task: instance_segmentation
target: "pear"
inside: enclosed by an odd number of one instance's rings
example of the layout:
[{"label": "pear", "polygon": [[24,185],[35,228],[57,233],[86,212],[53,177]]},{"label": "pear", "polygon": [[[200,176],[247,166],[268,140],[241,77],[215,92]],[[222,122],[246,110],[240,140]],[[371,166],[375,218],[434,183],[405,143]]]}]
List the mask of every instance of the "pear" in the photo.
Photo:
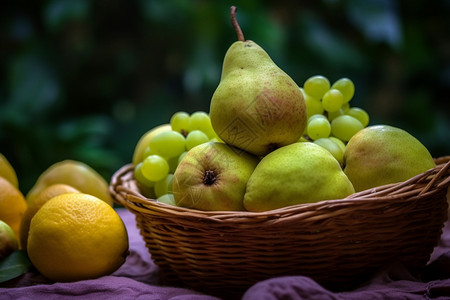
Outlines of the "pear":
[{"label": "pear", "polygon": [[344,152],[344,171],[353,184],[356,191],[360,191],[387,184],[401,182],[435,167],[435,163],[427,148],[418,140],[406,131],[389,125],[374,125],[365,128],[356,133],[349,141]]},{"label": "pear", "polygon": [[17,238],[14,232],[10,226],[6,223],[4,221],[0,220],[0,262],[5,258],[11,254],[13,252],[19,249],[18,239]]},{"label": "pear", "polygon": [[261,47],[251,40],[245,40],[235,17],[235,7],[231,7],[231,19],[239,39],[231,45],[224,58],[220,83],[213,94],[210,105],[210,118],[214,130],[223,141],[256,155],[263,156],[275,149],[298,141],[305,129],[307,118],[304,97],[299,87],[290,76],[278,67]]},{"label": "pear", "polygon": [[249,178],[259,161],[257,157],[232,146],[219,142],[208,142],[197,146],[188,151],[178,166],[174,174],[173,181],[173,190],[174,202],[178,206],[197,209],[207,211],[240,211],[244,210],[243,201],[247,182]]},{"label": "pear", "polygon": [[329,151],[318,145],[310,142],[298,142],[280,148],[271,152],[262,159],[253,172],[248,181],[247,188],[244,198],[244,207],[249,211],[257,212],[270,210],[303,203],[310,203],[324,200],[341,199],[355,192],[350,181],[342,170],[339,163]]}]

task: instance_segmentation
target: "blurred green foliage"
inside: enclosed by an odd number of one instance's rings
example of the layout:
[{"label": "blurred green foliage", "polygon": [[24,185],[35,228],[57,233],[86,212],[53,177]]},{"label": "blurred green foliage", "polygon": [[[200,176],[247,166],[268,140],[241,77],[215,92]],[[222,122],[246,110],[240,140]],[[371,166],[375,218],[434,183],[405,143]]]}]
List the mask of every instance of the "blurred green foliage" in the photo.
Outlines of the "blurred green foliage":
[{"label": "blurred green foliage", "polygon": [[280,67],[300,85],[310,76],[318,74],[326,76],[332,81],[349,76],[356,84],[356,94],[351,104],[369,110],[372,124],[383,123],[401,127],[414,135],[426,145],[434,156],[450,155],[450,103],[448,99],[450,83],[450,1],[338,0],[306,1],[228,1],[136,0],[124,1],[50,0],[46,1],[9,1],[2,6],[0,25],[0,150],[16,168],[22,192],[27,192],[39,174],[55,162],[68,158],[83,161],[97,170],[108,180],[117,169],[130,161],[136,142],[144,132],[159,124],[166,123],[174,112],[182,110],[192,113],[197,110],[209,111],[209,101],[219,81],[224,54],[236,37],[229,20],[229,6],[238,5],[237,17],[246,37],[260,44]]}]

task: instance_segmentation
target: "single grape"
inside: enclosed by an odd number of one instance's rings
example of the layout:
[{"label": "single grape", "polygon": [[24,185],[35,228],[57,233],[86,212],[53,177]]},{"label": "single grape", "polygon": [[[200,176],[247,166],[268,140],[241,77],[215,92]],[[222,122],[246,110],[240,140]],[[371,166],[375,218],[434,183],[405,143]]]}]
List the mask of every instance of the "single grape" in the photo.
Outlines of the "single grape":
[{"label": "single grape", "polygon": [[369,123],[369,117],[368,113],[364,110],[360,108],[356,107],[352,107],[345,113],[359,120],[365,128]]},{"label": "single grape", "polygon": [[330,84],[329,80],[325,77],[320,75],[316,75],[311,77],[306,80],[303,86],[305,92],[313,97],[317,99],[322,99],[323,95],[330,89]]},{"label": "single grape", "polygon": [[332,89],[336,89],[340,91],[343,95],[344,102],[348,102],[352,99],[354,95],[355,89],[354,83],[350,79],[346,78],[342,78],[338,80],[331,86]]},{"label": "single grape", "polygon": [[199,130],[203,131],[209,129],[207,128],[212,128],[211,123],[209,116],[206,112],[200,111],[198,111],[191,114],[188,128],[189,132],[190,132],[194,130]]},{"label": "single grape", "polygon": [[319,114],[323,114],[324,110],[322,106],[322,104],[320,100],[313,97],[306,93],[303,88],[300,88],[303,94],[305,103],[306,104],[307,114],[307,118],[309,119],[312,115]]},{"label": "single grape", "polygon": [[142,171],[142,166],[143,162],[139,162],[135,167],[134,172],[134,176],[137,181],[143,185],[150,188],[154,186],[155,182],[149,180],[145,177],[143,176]]},{"label": "single grape", "polygon": [[166,159],[169,165],[169,173],[174,173],[176,169],[178,166],[178,156],[173,156],[175,157],[168,158]]},{"label": "single grape", "polygon": [[307,123],[308,123],[315,119],[325,119],[326,121],[327,117],[325,115],[321,114],[315,114],[313,115],[308,119]]},{"label": "single grape", "polygon": [[187,153],[187,151],[186,151],[182,153],[181,153],[179,157],[178,158],[178,163],[179,165],[181,161]]},{"label": "single grape", "polygon": [[342,115],[335,118],[331,123],[331,131],[333,135],[344,142],[348,142],[352,136],[360,130],[364,128],[364,127],[359,120],[351,116],[347,115]]},{"label": "single grape", "polygon": [[176,206],[176,205],[173,194],[166,194],[157,198],[157,201],[163,203],[171,205]]},{"label": "single grape", "polygon": [[334,142],[341,148],[342,152],[346,152],[345,151],[346,146],[344,142],[337,138],[332,136],[330,136],[329,139]]},{"label": "single grape", "polygon": [[344,115],[344,112],[342,108],[339,109],[339,110],[332,112],[328,112],[328,119],[330,122],[337,117],[341,115]]},{"label": "single grape", "polygon": [[189,150],[198,145],[208,142],[209,140],[208,136],[206,134],[199,130],[194,130],[190,132],[189,133],[186,138],[186,149]]},{"label": "single grape", "polygon": [[166,177],[169,173],[169,166],[166,160],[162,157],[158,155],[150,155],[143,160],[141,170],[143,176],[147,179],[154,182],[161,180]]},{"label": "single grape", "polygon": [[219,137],[212,127],[212,124],[209,130],[208,128],[206,131],[201,131],[203,132],[207,135],[210,140],[221,141],[223,142]]},{"label": "single grape", "polygon": [[190,116],[187,112],[181,111],[173,114],[170,120],[170,123],[172,130],[180,133],[184,135],[184,136],[187,135],[190,120]]},{"label": "single grape", "polygon": [[143,157],[144,158],[150,155],[155,154],[157,153],[155,153],[151,150],[149,146],[147,146],[144,151],[143,154],[142,158]]},{"label": "single grape", "polygon": [[214,130],[210,121],[209,122],[208,127],[200,131],[204,132],[207,135],[210,140],[212,139],[216,139],[220,140],[219,136],[217,134]]},{"label": "single grape", "polygon": [[347,102],[346,102],[341,106],[341,110],[342,109],[344,113],[348,111],[350,108],[350,104]]},{"label": "single grape", "polygon": [[189,132],[195,130],[199,130],[206,134],[207,135],[209,139],[218,138],[218,136],[214,130],[211,123],[209,115],[205,112],[200,111],[196,112],[195,112],[191,115],[189,127]]},{"label": "single grape", "polygon": [[167,158],[178,156],[185,151],[185,142],[186,144],[185,138],[181,133],[174,131],[167,131],[161,133],[157,135],[150,141],[149,146],[153,153]]},{"label": "single grape", "polygon": [[165,178],[159,181],[157,181],[154,185],[154,190],[156,197],[159,197],[165,194],[172,193],[173,179],[174,175],[169,173]]},{"label": "single grape", "polygon": [[344,99],[343,95],[339,90],[335,89],[330,89],[323,95],[322,102],[323,109],[329,112],[334,112],[339,110],[343,104],[344,103]]},{"label": "single grape", "polygon": [[337,144],[330,139],[328,138],[321,138],[316,140],[312,143],[314,143],[324,148],[330,152],[337,161],[341,164],[343,163],[344,152],[343,151]]},{"label": "single grape", "polygon": [[326,118],[316,118],[308,122],[307,129],[307,133],[310,138],[314,140],[316,140],[320,138],[325,138],[329,136],[331,131],[331,126],[329,122]]}]

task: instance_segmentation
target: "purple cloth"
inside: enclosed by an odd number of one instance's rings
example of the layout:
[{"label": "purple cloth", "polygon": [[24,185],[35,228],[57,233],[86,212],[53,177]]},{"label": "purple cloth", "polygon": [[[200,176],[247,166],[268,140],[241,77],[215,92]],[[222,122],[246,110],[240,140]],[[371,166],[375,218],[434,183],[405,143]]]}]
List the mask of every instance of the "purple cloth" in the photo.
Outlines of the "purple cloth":
[{"label": "purple cloth", "polygon": [[[124,264],[113,274],[96,279],[67,283],[54,283],[45,279],[36,270],[31,270],[25,274],[11,281],[0,284],[0,300],[7,299],[70,299],[77,297],[84,299],[189,299],[209,300],[218,298],[185,288],[158,285],[158,267],[153,263],[136,226],[134,216],[124,208],[118,208],[118,212],[127,227],[130,241],[130,254]],[[300,276],[279,277],[262,281],[250,287],[243,296],[243,300],[298,299],[317,300],[328,299],[332,300],[375,299],[450,299],[450,223],[446,223],[440,243],[433,252],[422,281],[412,277],[407,271],[398,266],[393,266],[378,275],[367,285],[353,291],[336,293],[327,290],[308,277]]]}]

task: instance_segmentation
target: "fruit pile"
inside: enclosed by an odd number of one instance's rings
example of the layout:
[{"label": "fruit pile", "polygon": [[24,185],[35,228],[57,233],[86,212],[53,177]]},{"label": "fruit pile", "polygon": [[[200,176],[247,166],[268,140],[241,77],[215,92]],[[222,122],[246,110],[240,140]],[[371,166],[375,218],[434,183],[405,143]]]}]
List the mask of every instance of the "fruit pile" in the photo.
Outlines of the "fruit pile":
[{"label": "fruit pile", "polygon": [[349,106],[356,90],[354,84],[349,78],[340,78],[332,84],[326,77],[318,75],[308,78],[301,87],[287,74],[276,65],[262,48],[253,41],[245,39],[236,18],[236,8],[231,7],[231,19],[239,40],[232,44],[225,55],[220,83],[212,96],[209,115],[205,112],[196,112],[191,115],[185,112],[176,112],[168,123],[146,132],[137,144],[133,158],[135,169],[134,174],[144,195],[167,204],[202,210],[266,211],[297,204],[344,198],[358,191],[386,184],[404,181],[435,166],[434,160],[426,148],[416,139],[404,130],[386,125],[369,126],[369,114],[361,108]]},{"label": "fruit pile", "polygon": [[213,129],[211,123],[209,115],[201,111],[190,114],[183,112],[176,112],[170,119],[170,124],[164,124],[153,129],[144,134],[138,142],[135,149],[133,157],[133,163],[135,166],[135,170],[134,174],[146,196],[155,198],[159,201],[174,204],[172,190],[173,174],[180,162],[189,150],[201,144],[208,142],[217,142],[220,140]]},{"label": "fruit pile", "polygon": [[15,170],[4,156],[0,154],[0,271],[0,283],[16,277],[27,271],[32,265],[45,277],[54,281],[73,281],[91,279],[110,274],[123,264],[128,253],[128,238],[126,229],[120,217],[112,207],[113,202],[108,190],[108,183],[93,169],[80,161],[66,160],[55,163],[42,173],[25,197],[19,189],[18,180]]},{"label": "fruit pile", "polygon": [[[253,41],[245,39],[235,16],[236,10],[232,6],[231,19],[239,40],[232,44],[225,55],[220,83],[212,96],[209,113],[203,111],[174,113],[169,122],[146,132],[136,144],[133,156],[134,176],[143,195],[165,204],[207,211],[267,211],[292,205],[344,198],[356,192],[377,186],[403,181],[436,166],[426,147],[404,130],[386,125],[369,125],[369,115],[364,109],[349,106],[356,88],[349,78],[340,78],[332,84],[326,77],[317,75],[307,79],[301,87],[287,74],[276,65],[265,51]],[[7,281],[27,269],[27,261],[46,277],[55,281],[71,281],[94,278],[112,273],[124,263],[128,249],[128,240],[125,226],[113,208],[107,182],[94,170],[82,162],[67,160],[56,163],[43,172],[25,198],[19,189],[16,173],[4,156],[0,154],[0,273],[6,270],[2,278]]]}]

